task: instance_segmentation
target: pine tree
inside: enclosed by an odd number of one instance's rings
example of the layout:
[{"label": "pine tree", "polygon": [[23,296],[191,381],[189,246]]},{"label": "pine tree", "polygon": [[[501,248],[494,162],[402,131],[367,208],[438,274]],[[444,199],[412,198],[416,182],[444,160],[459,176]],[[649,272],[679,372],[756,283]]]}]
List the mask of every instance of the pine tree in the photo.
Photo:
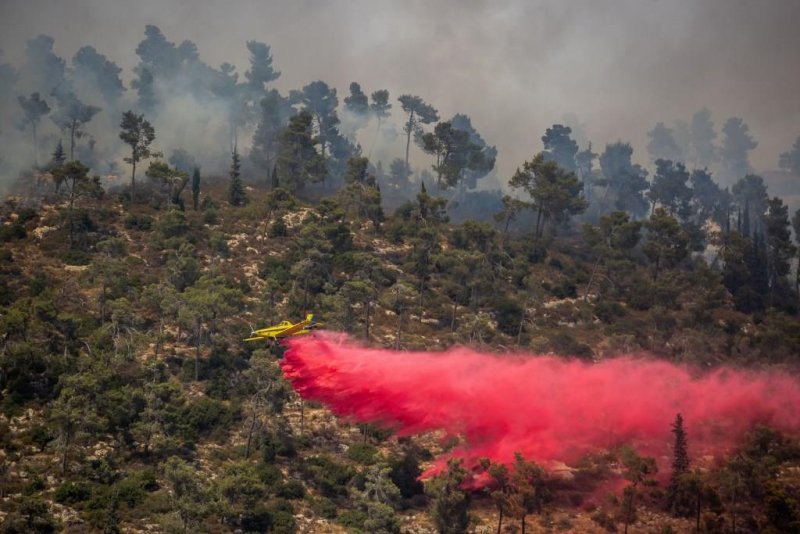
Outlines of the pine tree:
[{"label": "pine tree", "polygon": [[232,162],[229,177],[230,175],[229,203],[233,206],[243,206],[247,201],[246,194],[240,176],[240,167],[241,169],[240,157],[236,148],[235,147],[232,156]]},{"label": "pine tree", "polygon": [[562,168],[554,161],[546,161],[544,151],[535,156],[532,160],[524,162],[522,169],[518,169],[509,182],[512,188],[526,192],[531,197],[532,201],[526,202],[526,206],[536,211],[536,219],[533,237],[533,252],[537,254],[545,252],[544,248],[540,248],[540,242],[543,238],[545,229],[549,223],[554,231],[558,226],[568,222],[571,217],[585,211],[588,205],[582,194],[583,186],[575,174]]},{"label": "pine tree", "polygon": [[313,133],[313,118],[310,113],[303,111],[290,118],[289,123],[279,136],[279,146],[275,169],[272,176],[276,176],[273,185],[279,180],[281,186],[292,192],[300,191],[308,182],[321,182],[326,174],[326,166],[323,158],[317,150],[319,140]]},{"label": "pine tree", "polygon": [[622,507],[621,514],[624,525],[624,534],[627,534],[629,525],[636,521],[636,499],[639,487],[652,485],[654,482],[652,478],[657,472],[657,466],[654,458],[639,456],[633,448],[629,446],[624,446],[621,451],[621,457],[622,463],[625,468],[623,475],[630,483],[623,491],[623,497],[621,503]]},{"label": "pine tree", "polygon": [[523,456],[517,452],[509,481],[507,508],[508,515],[519,520],[522,534],[526,533],[526,517],[531,514],[542,514],[545,505],[552,497],[546,483],[546,473],[543,468],[532,462],[525,460]]},{"label": "pine tree", "polygon": [[46,101],[40,98],[39,92],[31,94],[28,98],[21,96],[18,97],[18,101],[24,112],[25,116],[23,127],[30,124],[33,136],[34,160],[34,167],[38,167],[38,150],[37,127],[42,117],[50,112],[50,108]]},{"label": "pine tree", "polygon": [[145,120],[143,115],[138,115],[130,110],[123,113],[123,117],[120,126],[122,130],[119,136],[122,141],[131,147],[131,156],[124,158],[124,161],[132,165],[131,184],[131,203],[135,203],[135,178],[136,164],[140,161],[148,158],[153,154],[149,148],[155,138],[154,129],[149,121]]},{"label": "pine tree", "polygon": [[400,96],[398,100],[401,104],[403,111],[409,115],[403,127],[403,131],[407,134],[407,141],[405,153],[405,166],[408,174],[411,174],[409,163],[409,153],[412,134],[415,138],[423,133],[422,125],[426,125],[439,121],[438,112],[435,108],[424,102],[419,96],[405,94]]},{"label": "pine tree", "polygon": [[198,208],[200,189],[200,183],[201,179],[199,167],[195,167],[193,172],[191,188],[192,192],[193,208],[196,212]]},{"label": "pine tree", "polygon": [[460,488],[466,479],[467,473],[462,465],[462,461],[451,459],[448,463],[448,467],[446,471],[430,481],[426,488],[426,492],[431,498],[430,514],[435,527],[439,534],[454,534],[464,532],[469,524],[468,512],[471,495]]}]

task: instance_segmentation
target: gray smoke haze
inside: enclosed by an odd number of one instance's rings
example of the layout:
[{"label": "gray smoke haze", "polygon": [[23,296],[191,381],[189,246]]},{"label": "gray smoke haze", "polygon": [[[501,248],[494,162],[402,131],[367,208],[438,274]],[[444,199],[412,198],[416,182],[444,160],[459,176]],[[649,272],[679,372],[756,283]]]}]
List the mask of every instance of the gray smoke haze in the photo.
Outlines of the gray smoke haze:
[{"label": "gray smoke haze", "polygon": [[[757,170],[775,169],[779,153],[788,149],[800,132],[800,0],[616,0],[402,1],[240,0],[235,2],[203,0],[1,0],[0,9],[0,44],[3,62],[22,65],[26,41],[42,33],[55,37],[55,52],[68,61],[81,46],[91,45],[123,68],[123,81],[128,85],[138,59],[134,52],[147,24],[156,24],[170,41],[178,43],[186,39],[196,42],[201,59],[216,68],[225,61],[235,64],[241,74],[248,68],[245,40],[255,39],[271,45],[275,68],[283,73],[274,85],[284,94],[319,78],[338,89],[340,104],[351,81],[359,81],[366,93],[383,88],[390,90],[394,123],[403,120],[396,99],[402,93],[417,94],[437,108],[444,119],[464,112],[488,143],[498,146],[497,176],[504,183],[517,166],[542,148],[540,139],[546,128],[571,114],[597,149],[619,139],[634,143],[634,160],[647,164],[646,133],[657,122],[687,121],[701,107],[711,108],[717,131],[728,116],[742,116],[759,144],[750,161]],[[395,148],[375,152],[385,159],[403,154],[403,139],[397,139]],[[179,121],[180,107],[174,107],[170,120]],[[128,88],[125,98],[132,102],[136,94]],[[28,134],[20,131],[21,151]],[[370,141],[359,138],[366,153]],[[116,138],[97,143],[118,143]],[[367,136],[371,126],[358,133]]]}]

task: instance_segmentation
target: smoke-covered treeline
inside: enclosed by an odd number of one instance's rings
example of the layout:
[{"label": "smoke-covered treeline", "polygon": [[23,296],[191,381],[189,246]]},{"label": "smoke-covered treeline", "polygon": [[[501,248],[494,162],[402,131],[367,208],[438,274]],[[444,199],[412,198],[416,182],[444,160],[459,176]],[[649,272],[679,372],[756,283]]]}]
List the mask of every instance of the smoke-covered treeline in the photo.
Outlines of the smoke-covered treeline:
[{"label": "smoke-covered treeline", "polygon": [[[308,112],[311,118],[308,128],[326,170],[318,176],[322,188],[334,188],[342,183],[349,157],[367,156],[391,206],[414,195],[422,180],[470,211],[469,205],[487,201],[499,207],[500,193],[466,195],[466,190],[496,188],[507,180],[501,176],[479,188],[479,180],[493,175],[499,152],[478,133],[469,117],[461,112],[449,118],[439,116],[436,103],[428,103],[423,95],[397,94],[395,88],[365,88],[353,81],[345,95],[324,81],[315,81],[281,94],[275,85],[282,72],[274,65],[270,44],[253,40],[244,41],[249,63],[237,66],[227,62],[215,67],[207,63],[193,41],[173,42],[156,25],[148,25],[134,50],[139,62],[128,73],[94,46],[81,46],[70,59],[57,55],[53,38],[43,34],[26,41],[24,60],[19,64],[0,63],[0,97],[3,183],[7,184],[31,167],[46,168],[59,143],[69,159],[80,159],[100,175],[123,176],[125,147],[117,138],[122,112],[130,109],[144,115],[153,125],[158,136],[154,147],[167,159],[185,153],[209,175],[224,175],[234,148],[243,155],[244,177],[254,183],[280,183],[280,136],[295,113]],[[716,119],[706,107],[685,120],[656,124],[647,134],[650,172],[656,171],[659,158],[712,172],[719,183],[729,186],[754,170],[748,155],[758,144],[743,118]],[[642,216],[647,202],[633,198],[620,200],[619,188],[642,192],[647,189],[645,168],[638,166],[630,142],[609,143],[603,152],[596,154],[580,120],[574,114],[565,116],[565,124],[548,129],[542,145],[561,166],[604,188],[601,192],[586,187],[586,198],[614,204]],[[788,172],[796,172],[796,146],[774,159]],[[601,169],[593,169],[596,158]]]},{"label": "smoke-covered treeline", "polygon": [[[350,95],[340,99],[337,89],[317,80],[282,95],[273,84],[282,74],[274,65],[270,45],[252,39],[244,42],[250,61],[242,68],[226,62],[216,67],[206,64],[193,41],[172,42],[156,25],[148,25],[134,51],[140,62],[127,74],[110,58],[89,45],[79,49],[69,61],[55,54],[53,38],[43,34],[28,40],[22,65],[2,64],[2,173],[6,184],[33,169],[45,171],[51,166],[53,154],[60,145],[67,159],[80,159],[96,173],[112,179],[129,172],[123,166],[127,148],[118,140],[121,114],[128,109],[146,118],[157,134],[152,153],[172,162],[183,161],[184,173],[196,165],[212,176],[225,174],[233,150],[243,155],[245,178],[254,183],[279,184],[283,170],[283,185],[296,190],[319,182],[319,187],[331,190],[342,184],[349,159],[364,155],[373,163],[372,171],[388,184],[386,196],[397,200],[414,195],[418,185],[412,187],[409,149],[415,145],[411,161],[435,170],[440,190],[459,185],[472,190],[493,170],[497,151],[482,138],[464,113],[440,122],[435,109],[427,103],[428,115],[422,117],[416,103],[424,103],[419,96],[404,95],[397,101],[388,89],[374,88],[367,95],[356,81],[350,85]],[[319,158],[320,171],[299,177],[291,153],[298,141],[290,136],[293,127],[299,137],[307,136]],[[432,168],[428,158],[423,159],[424,152],[437,159]],[[123,78],[131,78],[126,88]]]}]

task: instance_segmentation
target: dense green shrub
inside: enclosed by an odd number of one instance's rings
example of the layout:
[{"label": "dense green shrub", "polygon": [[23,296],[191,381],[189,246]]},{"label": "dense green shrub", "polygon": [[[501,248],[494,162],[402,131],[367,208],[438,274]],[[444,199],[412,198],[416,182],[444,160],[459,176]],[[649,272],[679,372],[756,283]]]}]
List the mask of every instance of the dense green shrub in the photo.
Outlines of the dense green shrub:
[{"label": "dense green shrub", "polygon": [[64,504],[73,504],[86,501],[92,496],[92,485],[89,481],[82,480],[70,481],[65,482],[59,486],[54,495],[55,501]]},{"label": "dense green shrub", "polygon": [[266,462],[273,462],[277,456],[292,458],[297,454],[297,444],[295,439],[288,427],[281,426],[273,431],[268,431],[263,434],[260,445],[262,453],[262,459]]},{"label": "dense green shrub", "polygon": [[279,486],[277,490],[276,495],[285,499],[302,499],[305,495],[305,487],[299,480],[289,480]]},{"label": "dense green shrub", "polygon": [[324,233],[325,237],[331,245],[332,249],[338,252],[344,252],[352,249],[353,245],[353,237],[349,227],[346,223],[341,222],[324,226]]},{"label": "dense green shrub", "polygon": [[189,225],[186,219],[185,213],[178,210],[170,210],[159,219],[157,225],[158,230],[163,238],[178,237],[184,236],[189,230]]},{"label": "dense green shrub", "polygon": [[147,492],[155,491],[159,487],[154,474],[153,470],[144,470],[133,474],[121,480],[113,486],[113,491],[119,502],[124,504],[131,508],[138,506],[144,502]]},{"label": "dense green shrub", "polygon": [[240,519],[240,524],[244,532],[273,532],[273,521],[272,512],[266,507],[262,505],[258,505],[254,508],[245,510]]},{"label": "dense green shrub", "polygon": [[261,463],[258,467],[256,471],[260,481],[269,488],[274,488],[278,486],[283,482],[284,478],[283,474],[277,466],[267,463]]},{"label": "dense green shrub", "polygon": [[494,300],[493,305],[495,313],[495,318],[497,322],[499,330],[507,335],[516,336],[519,330],[523,315],[524,310],[520,304],[513,300],[505,297],[499,297]]},{"label": "dense green shrub", "polygon": [[375,457],[377,453],[377,448],[368,443],[355,443],[348,448],[347,453],[348,458],[362,465],[372,465],[375,461]]},{"label": "dense green shrub", "polygon": [[[45,401],[54,397],[56,384],[60,375],[63,371],[63,359],[47,352],[47,347],[43,347],[27,342],[14,342],[8,344],[0,358],[3,367],[5,392],[2,400],[3,410],[13,410],[14,406],[18,407],[31,400]],[[8,328],[12,319],[11,315],[17,315],[17,310],[10,310],[0,321],[0,327],[7,328],[6,333],[15,331]]]},{"label": "dense green shrub", "polygon": [[204,224],[210,225],[214,225],[218,224],[219,220],[218,210],[211,208],[203,211],[203,220]]},{"label": "dense green shrub", "polygon": [[45,450],[45,448],[55,437],[51,429],[44,425],[40,424],[34,424],[29,429],[25,437],[27,442],[35,445],[40,452]]},{"label": "dense green shrub", "polygon": [[38,497],[23,497],[19,502],[16,513],[7,515],[0,526],[0,534],[27,534],[31,533],[40,534],[50,534],[56,532],[59,526],[58,522],[50,513],[46,502],[42,499]]},{"label": "dense green shrub", "polygon": [[206,397],[201,397],[195,401],[188,403],[183,407],[179,419],[184,427],[183,436],[187,441],[194,441],[201,436],[208,436],[220,438],[226,433],[236,419],[237,414],[223,402]]},{"label": "dense green shrub", "polygon": [[619,302],[606,300],[601,300],[596,303],[594,307],[594,312],[598,319],[607,324],[611,323],[617,319],[625,316],[625,309]]},{"label": "dense green shrub", "polygon": [[23,487],[22,494],[28,496],[36,494],[42,492],[46,487],[46,480],[36,473],[27,479],[27,481]]},{"label": "dense green shrub", "polygon": [[293,195],[286,189],[279,186],[268,193],[265,203],[268,208],[273,211],[278,210],[288,210],[297,206],[297,201]]},{"label": "dense green shrub", "polygon": [[549,290],[552,296],[559,299],[572,298],[577,298],[577,286],[574,280],[570,279],[563,279],[551,288]]},{"label": "dense green shrub", "polygon": [[205,195],[200,203],[200,209],[202,210],[219,209],[220,205],[211,196]]},{"label": "dense green shrub", "polygon": [[61,257],[63,262],[68,265],[72,265],[79,266],[88,265],[91,263],[92,259],[91,255],[87,252],[83,250],[76,249],[70,248]]},{"label": "dense green shrub", "polygon": [[25,228],[22,224],[17,221],[17,222],[10,224],[0,224],[0,242],[9,242],[24,239],[27,235]]},{"label": "dense green shrub", "polygon": [[419,481],[419,477],[422,473],[420,466],[420,460],[427,458],[429,454],[424,454],[427,452],[415,446],[411,446],[406,449],[400,457],[394,457],[389,460],[390,472],[390,479],[399,488],[402,498],[409,499],[424,493],[424,485]]},{"label": "dense green shrub", "polygon": [[36,218],[38,215],[37,211],[33,208],[29,207],[25,207],[17,211],[17,222],[23,224]]},{"label": "dense green shrub", "polygon": [[361,532],[364,528],[364,523],[368,520],[368,516],[364,511],[357,509],[345,510],[340,513],[336,519],[336,522],[345,528],[349,532]]},{"label": "dense green shrub", "polygon": [[8,285],[6,278],[0,274],[0,306],[6,306],[14,302],[15,298],[14,293]]},{"label": "dense green shrub", "polygon": [[144,231],[148,231],[152,229],[154,221],[152,217],[142,214],[138,215],[134,214],[128,214],[123,222],[126,229]]},{"label": "dense green shrub", "polygon": [[225,258],[229,257],[230,251],[225,234],[221,232],[213,232],[209,239],[209,246],[213,252],[215,252]]},{"label": "dense green shrub", "polygon": [[270,278],[276,281],[279,285],[284,286],[289,283],[291,279],[290,270],[290,266],[287,261],[282,258],[274,256],[266,256],[264,259],[259,272],[259,277],[265,279]]},{"label": "dense green shrub", "polygon": [[342,497],[348,494],[348,484],[355,474],[353,468],[337,462],[328,456],[322,455],[311,457],[307,459],[302,468],[302,472],[309,482],[317,488],[323,496],[330,498],[337,497]]},{"label": "dense green shrub", "polygon": [[41,272],[37,272],[29,279],[28,284],[28,288],[30,292],[31,296],[38,296],[48,287],[51,282],[45,273]]},{"label": "dense green shrub", "polygon": [[568,356],[574,356],[583,359],[591,360],[593,356],[592,348],[583,343],[578,342],[573,336],[566,332],[555,332],[549,339],[552,350],[558,354]]},{"label": "dense green shrub", "polygon": [[284,217],[279,217],[270,227],[267,235],[271,238],[284,237],[288,235],[288,230],[283,218]]},{"label": "dense green shrub", "polygon": [[333,519],[337,517],[338,507],[334,502],[327,498],[310,498],[310,502],[309,502],[311,510],[317,515],[323,518],[329,519]]}]

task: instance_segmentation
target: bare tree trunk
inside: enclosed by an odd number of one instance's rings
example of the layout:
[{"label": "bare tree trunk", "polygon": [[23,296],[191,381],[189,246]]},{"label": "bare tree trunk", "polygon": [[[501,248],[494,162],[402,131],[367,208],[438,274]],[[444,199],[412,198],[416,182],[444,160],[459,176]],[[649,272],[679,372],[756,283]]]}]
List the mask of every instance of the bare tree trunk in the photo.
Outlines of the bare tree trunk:
[{"label": "bare tree trunk", "polygon": [[511,220],[513,219],[512,215],[508,215],[506,218],[502,235],[501,243],[500,245],[501,251],[505,249],[508,236],[508,232]]},{"label": "bare tree trunk", "polygon": [[300,401],[301,416],[300,427],[300,433],[302,437],[304,434],[304,400],[301,396]]},{"label": "bare tree trunk", "polygon": [[163,317],[159,317],[159,324],[158,335],[157,340],[155,346],[155,355],[158,356],[161,350],[163,342],[163,328],[164,324]]},{"label": "bare tree trunk", "polygon": [[521,317],[517,335],[517,347],[519,347],[521,343],[521,336],[524,326],[524,324],[527,312],[526,308],[524,305],[523,310],[522,317]]},{"label": "bare tree trunk", "polygon": [[365,339],[369,342],[370,334],[370,302],[368,299],[365,303],[365,310],[366,314],[365,321]]},{"label": "bare tree trunk", "polygon": [[402,314],[398,312],[398,318],[396,334],[395,349],[395,350],[399,350],[400,348],[401,324],[402,326]]},{"label": "bare tree trunk", "polygon": [[414,111],[412,110],[410,114],[409,119],[407,123],[407,144],[405,154],[405,166],[407,178],[411,174],[409,164],[410,140],[413,128],[413,123]]},{"label": "bare tree trunk", "polygon": [[74,161],[74,155],[75,135],[75,131],[77,126],[74,120],[71,124],[70,129],[70,160]]},{"label": "bare tree trunk", "polygon": [[538,249],[539,240],[540,232],[540,227],[542,219],[542,210],[540,207],[537,211],[537,216],[535,229],[533,249],[534,253],[536,253]]},{"label": "bare tree trunk", "polygon": [[135,202],[135,181],[136,161],[136,157],[135,150],[133,150],[132,158],[132,164],[131,187],[131,197],[130,201],[132,206]]},{"label": "bare tree trunk", "polygon": [[99,300],[100,300],[100,306],[101,324],[105,324],[106,300],[106,283],[105,276],[103,276],[103,280],[101,288],[101,292]]},{"label": "bare tree trunk", "polygon": [[501,534],[502,525],[503,521],[504,511],[502,506],[500,506],[499,509],[499,517],[497,530],[497,534]]},{"label": "bare tree trunk", "polygon": [[252,437],[256,426],[257,418],[257,412],[258,400],[254,398],[253,412],[252,410],[250,429],[249,427],[245,455],[245,459],[249,458],[251,444],[252,442]]},{"label": "bare tree trunk", "polygon": [[201,338],[202,328],[200,325],[198,325],[195,355],[195,381],[199,381],[199,358]]},{"label": "bare tree trunk", "polygon": [[626,510],[624,529],[624,534],[628,534],[628,528],[632,514],[633,510],[633,506],[635,494],[632,492],[628,501],[627,512]]},{"label": "bare tree trunk", "polygon": [[369,159],[370,157],[376,141],[378,137],[381,126],[381,117],[378,117],[378,121],[376,131],[373,138],[367,157]]},{"label": "bare tree trunk", "polygon": [[62,468],[62,476],[66,476],[68,451],[71,439],[71,433],[69,430],[65,430],[63,434],[63,441],[62,462],[61,460]]},{"label": "bare tree trunk", "polygon": [[701,506],[701,499],[702,497],[701,490],[698,486],[697,494],[696,511],[696,532],[700,533]]},{"label": "bare tree trunk", "polygon": [[602,259],[602,255],[600,255],[596,261],[589,279],[586,286],[584,294],[584,301],[588,301],[588,295],[598,268]]}]

